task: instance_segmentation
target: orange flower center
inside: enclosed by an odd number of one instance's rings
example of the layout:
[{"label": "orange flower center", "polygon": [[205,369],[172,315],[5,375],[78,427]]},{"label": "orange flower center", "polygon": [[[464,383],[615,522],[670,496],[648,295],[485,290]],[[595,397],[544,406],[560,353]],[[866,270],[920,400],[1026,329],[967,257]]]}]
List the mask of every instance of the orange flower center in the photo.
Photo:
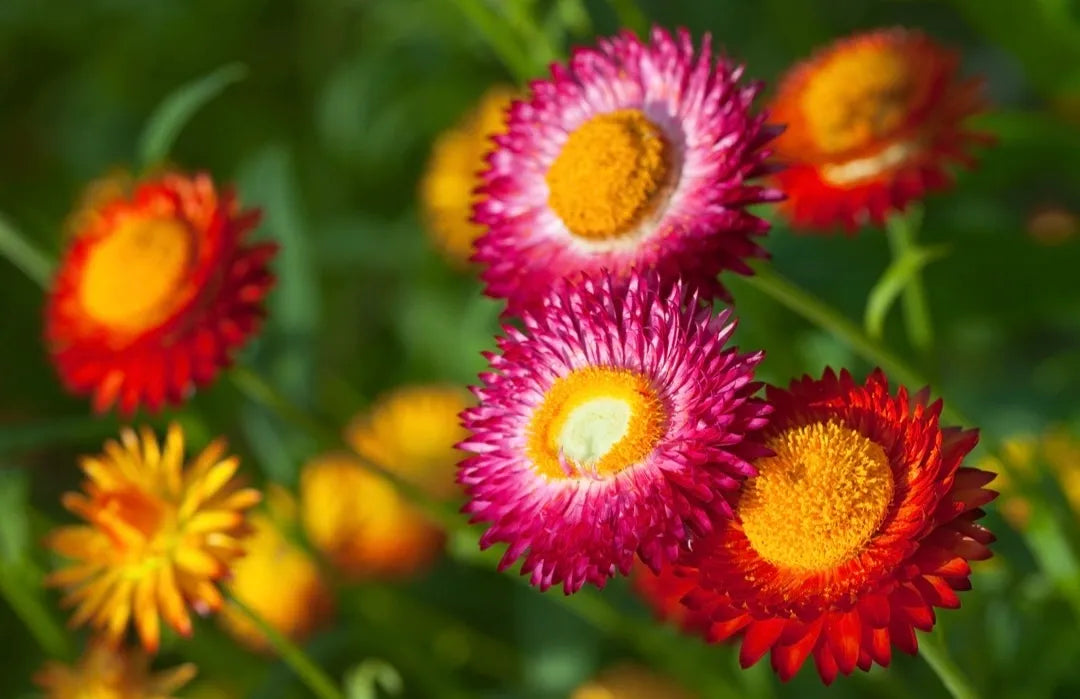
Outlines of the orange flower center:
[{"label": "orange flower center", "polygon": [[571,133],[546,175],[549,192],[549,204],[574,235],[591,240],[601,240],[619,237],[631,231],[655,206],[658,193],[664,188],[669,172],[667,144],[661,130],[638,109],[625,109],[593,117]]},{"label": "orange flower center", "polygon": [[148,553],[153,545],[162,541],[166,532],[175,528],[169,525],[174,510],[163,500],[135,487],[102,494],[97,503],[96,523],[110,538],[118,549],[127,553],[141,555]]},{"label": "orange flower center", "polygon": [[909,114],[918,76],[913,73],[911,62],[902,51],[892,47],[869,44],[839,52],[815,70],[804,91],[801,106],[811,135],[819,149],[825,154],[838,155],[872,146],[891,137],[904,126]]},{"label": "orange flower center", "polygon": [[827,421],[790,428],[767,442],[776,455],[758,460],[759,475],[747,482],[737,508],[747,538],[756,552],[774,565],[810,572],[826,572],[858,555],[876,532],[890,507],[894,491],[894,484],[889,460],[882,447],[855,430],[836,421]]},{"label": "orange flower center", "polygon": [[666,410],[646,377],[630,370],[604,367],[587,367],[560,378],[552,386],[529,423],[527,452],[537,472],[548,478],[569,478],[583,475],[600,478],[612,476],[644,459],[651,451],[664,432],[667,419]]},{"label": "orange flower center", "polygon": [[133,218],[122,222],[117,229],[92,248],[84,270],[80,291],[82,305],[91,317],[110,327],[135,332],[150,328],[165,319],[184,300],[180,292],[193,256],[193,240],[190,230],[184,223],[173,218]]}]

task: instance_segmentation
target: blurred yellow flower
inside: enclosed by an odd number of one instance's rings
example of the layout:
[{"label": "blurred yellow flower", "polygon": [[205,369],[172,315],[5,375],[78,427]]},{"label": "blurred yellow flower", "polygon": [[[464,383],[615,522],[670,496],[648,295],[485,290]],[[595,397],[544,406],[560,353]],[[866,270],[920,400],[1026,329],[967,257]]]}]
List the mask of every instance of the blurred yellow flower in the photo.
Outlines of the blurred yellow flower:
[{"label": "blurred yellow flower", "polygon": [[302,469],[300,479],[301,518],[309,541],[348,579],[408,576],[431,562],[441,548],[443,536],[441,530],[431,523],[386,481],[364,469],[356,457],[346,453],[329,453],[311,460]]},{"label": "blurred yellow flower", "polygon": [[345,439],[360,456],[398,475],[437,498],[448,498],[458,493],[455,480],[456,465],[465,455],[453,446],[468,435],[459,422],[459,414],[469,404],[469,394],[461,387],[448,385],[415,385],[401,387],[378,399],[367,413],[357,416],[345,430]]},{"label": "blurred yellow flower", "polygon": [[115,648],[104,641],[92,641],[78,662],[71,666],[55,661],[48,661],[34,677],[34,681],[45,693],[47,699],[169,699],[174,692],[189,682],[196,674],[196,667],[189,662],[160,673],[150,673],[148,655],[136,649]]},{"label": "blurred yellow flower", "polygon": [[192,628],[188,607],[202,614],[220,609],[223,599],[215,583],[227,575],[231,564],[243,554],[241,539],[247,532],[244,512],[262,499],[258,490],[237,487],[234,478],[240,462],[236,457],[225,458],[225,440],[217,439],[185,467],[183,436],[180,426],[172,423],[162,446],[150,429],[122,429],[120,442],[108,440],[101,455],[82,459],[80,466],[87,478],[80,493],[66,493],[61,500],[66,508],[86,520],[87,524],[57,527],[46,539],[46,545],[74,563],[49,575],[47,584],[67,589],[63,604],[76,607],[70,625],[90,624],[112,643],[119,641],[132,621],[146,650],[155,653],[160,640],[160,616],[181,635],[190,635]]},{"label": "blurred yellow flower", "polygon": [[1023,481],[1035,482],[1043,475],[1049,476],[1061,490],[1074,515],[1080,518],[1080,442],[1065,428],[1055,426],[1039,437],[1027,435],[1014,437],[1004,442],[999,454],[985,457],[979,467],[999,474],[991,485],[1002,494],[997,508],[1014,527],[1021,529],[1027,526],[1031,511],[1031,504],[1023,493],[1024,486],[1013,481],[1013,474]]},{"label": "blurred yellow flower", "polygon": [[621,664],[607,669],[594,679],[579,687],[571,694],[571,699],[693,699],[695,695],[690,693],[669,679],[637,665]]},{"label": "blurred yellow flower", "polygon": [[[280,487],[272,486],[268,493],[269,512],[259,512],[250,517],[253,533],[245,542],[247,554],[233,566],[232,577],[227,586],[229,592],[284,635],[294,640],[303,640],[332,612],[332,596],[311,556],[287,536],[296,519],[296,505],[290,494]],[[227,605],[219,618],[227,631],[248,648],[259,651],[269,650],[269,643],[264,634],[242,613]]]},{"label": "blurred yellow flower", "polygon": [[506,126],[506,112],[515,94],[511,87],[493,86],[483,95],[476,106],[455,125],[440,135],[434,144],[420,186],[420,202],[426,227],[435,244],[448,260],[456,264],[465,264],[471,255],[473,241],[483,233],[483,227],[471,222],[472,207],[477,198],[473,191],[481,184],[479,174],[486,167],[485,159],[494,147],[491,137],[504,131]]}]

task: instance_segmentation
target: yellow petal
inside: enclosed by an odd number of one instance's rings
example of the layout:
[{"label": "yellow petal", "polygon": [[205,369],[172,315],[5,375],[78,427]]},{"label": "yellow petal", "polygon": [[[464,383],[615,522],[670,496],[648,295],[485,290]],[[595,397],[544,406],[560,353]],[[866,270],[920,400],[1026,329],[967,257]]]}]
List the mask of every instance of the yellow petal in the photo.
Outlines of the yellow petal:
[{"label": "yellow petal", "polygon": [[184,531],[189,534],[203,534],[216,531],[223,531],[231,529],[243,522],[243,515],[233,510],[207,510],[196,513],[185,525]]},{"label": "yellow petal", "polygon": [[174,559],[177,567],[183,572],[198,578],[218,578],[225,574],[225,568],[221,563],[200,549],[195,547],[183,545],[177,549]]},{"label": "yellow petal", "polygon": [[99,531],[91,527],[82,525],[70,525],[56,528],[46,536],[44,543],[46,547],[67,558],[81,560],[93,559],[95,555],[100,553],[103,547],[108,547],[107,538]]},{"label": "yellow petal", "polygon": [[134,593],[134,617],[139,636],[143,646],[149,653],[156,653],[159,644],[160,634],[160,626],[155,593],[156,576],[148,575],[137,583]]},{"label": "yellow petal", "polygon": [[166,492],[174,496],[179,495],[182,483],[181,474],[183,465],[184,443],[182,431],[176,423],[172,423],[167,431],[162,458],[161,469],[163,481]]},{"label": "yellow petal", "polygon": [[159,569],[156,588],[159,607],[164,618],[175,631],[184,636],[189,636],[192,630],[191,621],[179,589],[173,569],[169,566],[165,566]]},{"label": "yellow petal", "polygon": [[140,431],[142,446],[142,452],[141,457],[145,467],[151,470],[156,474],[159,473],[159,469],[161,453],[157,438],[152,429],[147,426],[143,426]]}]

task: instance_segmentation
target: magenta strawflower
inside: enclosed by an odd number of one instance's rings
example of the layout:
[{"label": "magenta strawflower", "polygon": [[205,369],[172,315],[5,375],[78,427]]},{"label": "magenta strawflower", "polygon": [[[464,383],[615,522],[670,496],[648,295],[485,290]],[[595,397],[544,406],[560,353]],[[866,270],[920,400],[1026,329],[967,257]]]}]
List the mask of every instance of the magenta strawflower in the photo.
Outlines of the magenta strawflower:
[{"label": "magenta strawflower", "polygon": [[708,35],[698,53],[685,29],[675,35],[654,27],[649,45],[628,32],[600,41],[598,47],[575,49],[567,65],[553,65],[551,79],[533,81],[528,98],[512,103],[506,132],[496,137],[473,220],[489,228],[477,242],[474,260],[482,264],[487,294],[509,300],[508,312],[516,313],[539,301],[557,278],[607,269],[624,279],[632,268],[658,270],[667,284],[680,277],[703,298],[728,296],[716,275],[726,269],[749,275],[746,258],[766,255],[753,238],[766,232],[769,224],[744,211],[746,205],[780,198],[777,191],[747,184],[747,180],[764,172],[765,146],[775,133],[751,107],[760,85],[738,85],[743,70],[722,58],[714,62]]},{"label": "magenta strawflower", "polygon": [[523,313],[524,331],[507,325],[480,386],[473,388],[479,403],[461,413],[470,435],[458,447],[472,454],[460,464],[458,476],[470,499],[465,508],[475,522],[491,523],[480,542],[483,549],[499,541],[508,544],[500,570],[524,556],[522,569],[541,590],[560,582],[569,594],[588,582],[602,587],[617,571],[627,575],[636,555],[654,570],[674,558],[690,537],[709,533],[716,518],[731,517],[730,499],[744,477],[755,473],[748,462],[764,453],[745,437],[764,426],[769,408],[754,395],[758,387],[751,375],[762,353],[742,354],[725,346],[734,328],[727,311],[715,317],[677,280],[664,291],[658,274],[631,272],[625,283],[607,275],[587,275],[576,284],[562,283],[543,301],[542,312]]}]

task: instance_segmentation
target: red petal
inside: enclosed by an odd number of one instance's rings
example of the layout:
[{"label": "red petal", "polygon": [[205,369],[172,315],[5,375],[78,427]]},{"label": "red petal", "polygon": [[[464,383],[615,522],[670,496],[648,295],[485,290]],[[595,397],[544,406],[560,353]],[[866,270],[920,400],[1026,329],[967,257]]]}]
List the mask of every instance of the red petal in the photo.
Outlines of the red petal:
[{"label": "red petal", "polygon": [[787,619],[777,618],[772,618],[764,620],[755,621],[748,627],[742,643],[739,660],[741,667],[748,668],[759,660],[778,640],[787,623]]}]

